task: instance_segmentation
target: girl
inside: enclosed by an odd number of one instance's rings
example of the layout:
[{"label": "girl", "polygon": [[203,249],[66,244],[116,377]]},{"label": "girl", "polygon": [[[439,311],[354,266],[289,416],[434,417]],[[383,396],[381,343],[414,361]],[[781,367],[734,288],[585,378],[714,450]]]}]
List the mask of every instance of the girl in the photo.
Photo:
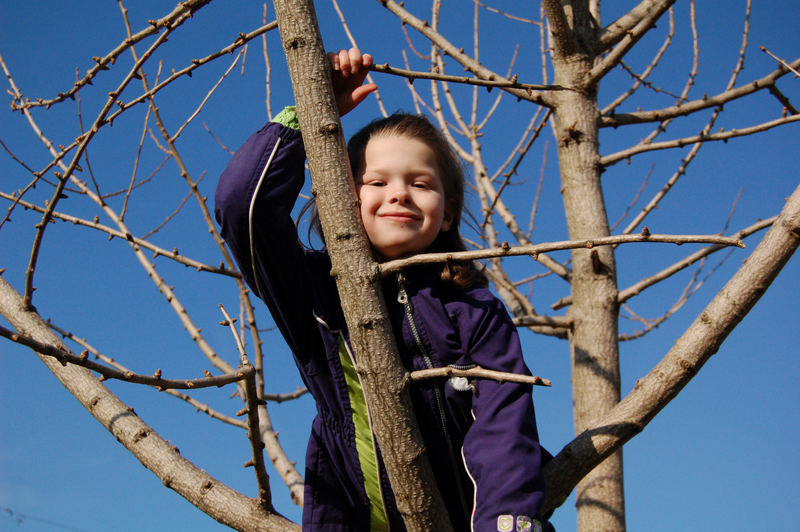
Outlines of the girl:
[{"label": "girl", "polygon": [[[266,303],[294,355],[299,371],[317,406],[306,457],[303,531],[405,531],[373,434],[334,281],[329,274],[331,263],[325,250],[309,250],[300,245],[291,212],[304,180],[304,147],[293,108],[287,108],[238,149],[219,181],[216,196],[216,218],[247,282]],[[411,386],[412,404],[454,529],[479,531],[540,530],[539,510],[545,494],[541,469],[544,451],[539,447],[530,385],[482,380],[451,379],[447,381],[425,381]],[[377,259],[387,260],[424,252],[466,249],[458,233],[465,185],[457,159],[437,129],[421,116],[399,114],[370,123],[350,140],[348,150],[359,197],[361,218]],[[516,330],[501,302],[491,294],[481,273],[471,264],[416,266],[383,281],[384,294],[402,360],[409,371],[449,365],[460,368],[478,366],[508,372],[530,374],[524,363]],[[353,49],[329,55],[340,115],[350,111],[375,89],[375,85],[362,85],[372,58]]]}]

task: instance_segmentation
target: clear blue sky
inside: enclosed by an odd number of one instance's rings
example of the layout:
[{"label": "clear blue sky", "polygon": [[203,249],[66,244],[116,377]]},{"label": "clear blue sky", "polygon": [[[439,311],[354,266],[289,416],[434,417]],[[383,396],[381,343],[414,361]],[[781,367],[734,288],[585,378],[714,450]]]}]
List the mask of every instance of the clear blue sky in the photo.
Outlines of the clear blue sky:
[{"label": "clear blue sky", "polygon": [[[794,257],[764,297],[687,388],[624,449],[629,530],[796,530],[794,493],[800,469],[798,419],[798,259]],[[29,350],[0,341],[0,530],[219,530],[224,528],[169,490],[126,451],[72,398]],[[144,374],[161,367],[173,377],[194,377],[208,367],[125,245],[93,232],[59,223],[48,229],[37,272],[35,304],[43,316],[87,339],[102,351]],[[753,137],[707,146],[648,224],[652,232],[713,233],[720,231],[738,192],[743,191],[730,226],[735,230],[777,213],[797,184],[797,125]],[[122,40],[125,31],[115,2],[0,2],[0,53],[26,96],[48,98],[72,85],[77,67],[81,74]],[[186,457],[248,496],[256,493],[252,472],[241,467],[250,453],[243,431],[214,422],[177,400],[137,386],[112,382],[108,386]],[[266,120],[263,59],[259,40],[248,51],[244,77],[237,66],[179,142],[179,148],[204,194],[212,198],[217,178],[229,157],[203,128],[204,122],[225,145],[234,148]],[[554,380],[552,389],[537,389],[534,396],[542,441],[554,454],[573,437],[567,344],[522,332],[527,361],[535,373]],[[262,7],[257,2],[213,2],[173,36],[161,55],[166,73],[216,49],[260,24]],[[691,99],[723,90],[738,55],[744,1],[698,5],[700,72]],[[642,340],[623,344],[623,395],[653,366],[756,245],[758,236],[732,255],[673,318]],[[211,345],[233,363],[236,350],[227,331],[219,326],[218,302],[236,313],[238,306],[232,283],[159,260],[154,261],[203,328]],[[762,45],[789,61],[800,52],[796,21],[800,12],[796,1],[755,2],[747,59],[739,84],[771,72],[775,62],[757,49]],[[106,191],[125,188],[130,178],[145,109],[142,105],[102,131],[89,151],[92,169]],[[673,171],[684,151],[643,156],[610,168],[604,177],[611,219],[620,215],[652,169],[637,210]],[[408,49],[398,24],[374,1],[346,8],[358,42],[380,61],[402,66],[401,49]],[[131,202],[129,219],[136,234],[144,234],[175,209],[186,192],[172,162]],[[234,58],[229,56],[160,94],[159,103],[173,132],[185,120]],[[482,60],[504,73],[515,42],[538,45],[538,33],[482,10]],[[18,211],[0,231],[0,267],[13,286],[22,287],[36,217]],[[191,205],[153,239],[162,246],[217,264],[220,259],[197,218],[197,208]],[[269,410],[288,454],[302,464],[314,402],[308,397]],[[565,239],[553,143],[548,147],[543,202],[533,237],[538,241]],[[686,2],[678,2],[675,42],[654,81],[679,93],[690,68]],[[619,249],[620,286],[625,286],[688,252],[686,247]],[[21,116],[3,106],[0,117],[0,140],[35,168],[42,168],[49,159]],[[524,104],[508,107],[486,132],[485,151],[491,165],[501,160],[534,109]],[[279,335],[265,332],[270,392],[293,391],[301,382]],[[744,127],[780,115],[778,101],[764,93],[746,104],[733,104],[714,129]],[[74,101],[35,114],[43,130],[56,143],[68,144],[79,131]],[[654,318],[671,305],[688,279],[687,275],[630,303],[637,313]],[[112,69],[81,95],[84,124],[88,124],[125,69]],[[267,39],[272,54],[274,111],[292,100],[276,31]],[[471,1],[449,1],[460,8],[444,31],[470,50]],[[128,5],[135,32],[171,8],[169,3],[142,0]],[[348,44],[327,1],[317,5],[327,47],[338,48]],[[413,108],[408,93],[399,80],[377,77],[389,110]],[[649,127],[635,130],[603,131],[601,152],[610,154],[647,134]],[[5,152],[0,152],[0,191],[23,187],[28,178]],[[639,72],[669,27],[666,18],[629,63]],[[554,281],[537,289],[532,300],[541,312],[565,293],[565,286]],[[231,414],[241,407],[224,390],[198,392],[197,398]],[[276,507],[295,521],[301,515],[272,471]],[[516,69],[523,81],[540,82],[536,52],[521,55]],[[645,92],[620,110],[669,106],[669,97]],[[379,112],[372,100],[344,120],[349,133]],[[90,218],[99,213],[86,201],[72,194],[59,209]],[[629,85],[627,75],[619,72],[600,92],[601,106]],[[558,531],[575,530],[573,498],[554,514]],[[163,157],[147,138],[139,173],[146,176]],[[545,145],[542,141],[521,175],[537,180]],[[800,106],[799,80],[787,75],[778,86]],[[666,139],[698,132],[698,122],[679,122]],[[542,271],[520,258],[511,267],[518,276]],[[529,187],[513,204],[526,218]],[[261,327],[273,326],[262,304],[258,306]],[[138,82],[125,91],[125,101],[141,92]],[[31,198],[49,197],[48,187],[40,186]],[[419,1],[405,3],[424,19]],[[481,110],[488,108],[494,94],[482,96]],[[495,7],[516,8],[517,2],[497,2]],[[623,321],[623,331],[634,331],[637,325]],[[427,85],[419,81],[414,86],[427,96]],[[705,272],[722,259],[714,256]],[[156,61],[146,68],[155,77]],[[606,23],[619,13],[606,13]]]}]

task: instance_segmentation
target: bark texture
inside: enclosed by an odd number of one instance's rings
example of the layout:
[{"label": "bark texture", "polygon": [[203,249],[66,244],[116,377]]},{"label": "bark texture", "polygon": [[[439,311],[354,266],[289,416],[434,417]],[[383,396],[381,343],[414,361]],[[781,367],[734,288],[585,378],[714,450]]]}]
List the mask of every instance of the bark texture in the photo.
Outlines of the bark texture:
[{"label": "bark texture", "polygon": [[[295,530],[299,531],[300,527],[275,512],[270,503],[267,508],[261,506],[254,500],[226,486],[181,456],[178,450],[162,438],[109,390],[87,369],[72,365],[62,366],[55,358],[37,354],[41,360],[76,399],[123,445],[146,467],[159,477],[164,485],[175,491],[201,510],[222,524],[241,531],[281,532]],[[0,276],[0,311],[18,333],[30,336],[43,343],[68,349],[36,313],[25,308],[23,298]]]},{"label": "bark texture", "polygon": [[399,509],[409,531],[440,531],[451,530],[446,511],[437,488],[424,444],[413,412],[407,387],[410,381],[398,355],[381,288],[377,265],[372,256],[370,245],[359,218],[356,196],[328,70],[328,65],[312,2],[308,0],[275,0],[276,14],[289,69],[317,205],[341,301],[373,425]]},{"label": "bark texture", "polygon": [[[562,193],[570,240],[606,237],[610,234],[601,181],[596,87],[584,85],[586,76],[593,66],[596,34],[588,2],[571,2],[564,7],[556,0],[546,0],[545,5],[553,34],[553,64],[556,84],[572,88],[553,95],[555,127],[558,145]],[[618,335],[619,303],[614,252],[611,246],[592,249],[575,249],[572,254],[573,266],[571,284],[573,302],[568,313],[573,325],[570,335],[574,423],[576,435],[593,426],[597,419],[611,410],[620,401],[620,377]],[[577,486],[578,530],[625,531],[622,452],[620,448],[584,477]]]}]

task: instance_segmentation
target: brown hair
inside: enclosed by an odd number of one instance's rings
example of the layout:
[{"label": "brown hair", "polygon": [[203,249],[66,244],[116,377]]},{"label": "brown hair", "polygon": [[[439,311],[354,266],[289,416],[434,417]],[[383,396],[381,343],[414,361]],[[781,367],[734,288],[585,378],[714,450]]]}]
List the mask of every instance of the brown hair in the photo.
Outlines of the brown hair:
[{"label": "brown hair", "polygon": [[[351,137],[347,146],[352,174],[357,186],[363,172],[365,163],[365,153],[368,142],[374,137],[403,136],[421,141],[433,151],[443,187],[445,200],[445,210],[452,220],[448,231],[441,231],[427,251],[432,252],[463,251],[467,249],[460,235],[459,228],[464,207],[465,178],[460,164],[455,154],[440,131],[425,116],[403,113],[396,113],[388,117],[376,119],[365,126]],[[441,265],[441,280],[465,288],[477,285],[485,286],[488,282],[472,261],[464,262],[448,262]],[[311,205],[312,213],[311,225],[316,233],[324,240],[315,207]]]}]

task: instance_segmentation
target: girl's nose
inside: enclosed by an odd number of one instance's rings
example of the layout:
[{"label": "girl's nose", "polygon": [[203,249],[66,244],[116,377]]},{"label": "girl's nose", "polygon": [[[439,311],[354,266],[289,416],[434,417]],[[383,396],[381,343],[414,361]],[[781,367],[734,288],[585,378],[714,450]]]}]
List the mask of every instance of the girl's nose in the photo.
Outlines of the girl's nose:
[{"label": "girl's nose", "polygon": [[409,196],[408,192],[407,187],[403,186],[392,186],[390,190],[389,203],[407,203]]}]

